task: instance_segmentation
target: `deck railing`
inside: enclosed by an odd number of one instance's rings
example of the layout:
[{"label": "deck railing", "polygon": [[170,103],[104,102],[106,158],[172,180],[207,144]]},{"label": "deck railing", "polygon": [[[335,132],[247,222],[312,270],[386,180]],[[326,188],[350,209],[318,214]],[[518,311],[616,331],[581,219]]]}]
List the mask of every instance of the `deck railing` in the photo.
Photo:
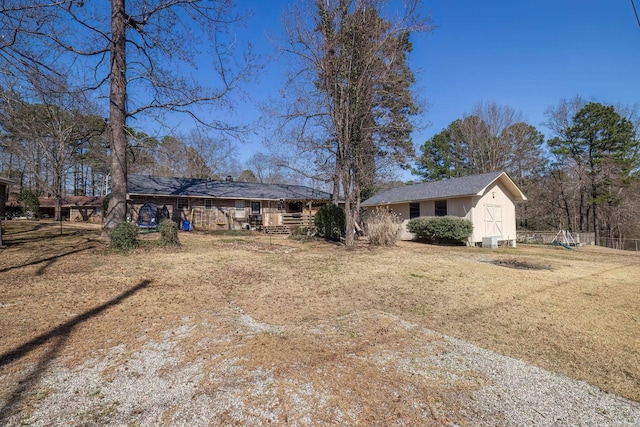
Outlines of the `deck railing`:
[{"label": "deck railing", "polygon": [[306,213],[283,213],[283,225],[289,227],[290,229],[296,227],[310,227],[314,226],[314,215]]}]

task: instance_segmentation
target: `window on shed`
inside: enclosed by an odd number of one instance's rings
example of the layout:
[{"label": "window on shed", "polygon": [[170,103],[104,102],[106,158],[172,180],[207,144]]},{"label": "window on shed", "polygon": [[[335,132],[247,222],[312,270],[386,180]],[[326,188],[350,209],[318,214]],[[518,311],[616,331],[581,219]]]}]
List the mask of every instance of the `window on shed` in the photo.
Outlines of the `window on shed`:
[{"label": "window on shed", "polygon": [[418,203],[410,203],[409,210],[409,218],[412,219],[420,216],[420,204]]},{"label": "window on shed", "polygon": [[205,199],[205,209],[209,210],[212,209],[212,199]]},{"label": "window on shed", "polygon": [[252,201],[251,204],[251,214],[254,215],[260,214],[261,210],[261,202],[259,201]]},{"label": "window on shed", "polygon": [[189,208],[189,200],[186,198],[179,198],[177,201],[177,206],[178,210],[187,209]]},{"label": "window on shed", "polygon": [[446,216],[447,214],[447,201],[445,200],[434,201],[435,209],[435,216]]}]

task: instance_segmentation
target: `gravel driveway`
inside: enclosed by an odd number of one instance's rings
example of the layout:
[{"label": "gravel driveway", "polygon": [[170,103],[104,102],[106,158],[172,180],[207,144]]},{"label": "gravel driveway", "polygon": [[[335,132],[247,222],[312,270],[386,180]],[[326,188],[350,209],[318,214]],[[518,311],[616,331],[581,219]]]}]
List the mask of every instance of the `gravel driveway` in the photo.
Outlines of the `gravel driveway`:
[{"label": "gravel driveway", "polygon": [[[588,384],[559,375],[407,322],[383,312],[369,311],[349,315],[325,324],[314,323],[293,331],[284,326],[261,324],[242,313],[219,319],[219,324],[205,324],[193,318],[185,318],[183,326],[164,332],[158,340],[141,337],[137,348],[118,345],[72,368],[57,360],[49,364],[19,405],[8,401],[0,401],[1,424],[10,426],[91,425],[187,425],[191,426],[224,425],[260,426],[265,425],[311,426],[316,425],[371,425],[578,426],[640,426],[640,405],[604,392]],[[321,364],[301,364],[297,369],[283,370],[277,366],[278,355],[274,353],[272,366],[257,366],[246,363],[249,356],[231,350],[237,344],[275,335],[300,334],[319,335],[339,333],[337,325],[347,324],[355,330],[365,321],[370,323],[372,318],[384,326],[377,334],[403,333],[412,336],[414,346],[376,346],[374,336],[359,350]],[[358,396],[348,397],[352,391],[342,391],[340,384],[352,363],[365,364],[379,374],[403,378],[398,387],[380,380],[375,386],[389,389],[373,396],[385,396],[380,404],[390,408],[404,408],[396,417],[391,409],[383,419],[362,419],[366,405],[373,403],[358,398],[370,391],[360,390]],[[1,371],[0,382],[18,387],[30,373],[8,374]],[[417,390],[419,384],[432,384],[439,389],[438,394],[424,394]],[[197,333],[197,351],[186,346]],[[336,389],[343,395],[336,400]]]}]

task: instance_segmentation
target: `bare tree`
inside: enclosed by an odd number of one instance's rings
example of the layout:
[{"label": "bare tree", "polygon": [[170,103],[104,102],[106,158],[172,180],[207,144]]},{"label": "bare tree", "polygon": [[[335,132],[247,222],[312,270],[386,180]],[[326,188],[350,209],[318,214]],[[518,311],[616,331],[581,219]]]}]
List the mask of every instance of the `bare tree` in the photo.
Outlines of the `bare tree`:
[{"label": "bare tree", "polygon": [[[124,221],[126,214],[127,142],[126,124],[128,118],[137,114],[166,111],[186,113],[202,124],[230,132],[236,128],[218,120],[204,121],[202,108],[230,107],[225,98],[251,70],[248,58],[235,56],[233,49],[237,43],[232,34],[227,33],[240,18],[233,12],[231,0],[152,0],[136,1],[127,6],[124,0],[111,0],[109,11],[103,2],[87,2],[70,0],[42,1],[17,0],[11,3],[3,2],[0,17],[5,29],[0,37],[0,58],[4,73],[22,76],[34,72],[46,78],[69,74],[77,77],[78,84],[75,90],[91,90],[104,95],[104,88],[108,86],[111,166],[111,199],[104,223],[103,237],[107,237],[118,222]],[[191,73],[181,70],[194,69],[198,58],[210,58],[208,85],[200,85]]]},{"label": "bare tree", "polygon": [[535,175],[545,163],[542,151],[543,135],[532,126],[524,122],[523,115],[508,106],[501,106],[493,102],[484,102],[475,105],[470,112],[465,114],[462,119],[455,120],[448,127],[428,141],[422,147],[422,154],[418,160],[417,172],[429,180],[453,176],[459,176],[497,171],[505,171],[518,180]]},{"label": "bare tree", "polygon": [[331,169],[330,179],[334,182],[334,195],[343,194],[346,218],[346,245],[352,244],[354,224],[358,213],[362,190],[372,187],[376,166],[376,159],[382,157],[392,158],[401,165],[413,151],[409,136],[412,126],[409,117],[419,111],[409,90],[414,78],[408,67],[407,56],[411,49],[410,34],[430,30],[428,23],[418,16],[420,1],[405,1],[399,15],[395,17],[384,17],[388,3],[382,0],[315,0],[313,4],[303,3],[301,8],[314,11],[311,20],[304,20],[308,13],[295,12],[286,24],[287,43],[283,50],[297,59],[296,77],[306,79],[294,92],[297,96],[286,117],[288,123],[297,122],[296,149],[326,175]]},{"label": "bare tree", "polygon": [[495,101],[477,103],[472,109],[470,114],[464,116],[457,126],[455,138],[459,140],[463,150],[468,154],[468,167],[470,173],[482,173],[506,169],[514,150],[511,144],[516,141],[508,132],[515,124],[524,122],[522,114],[517,112],[508,106],[500,106]]},{"label": "bare tree", "polygon": [[199,127],[186,134],[179,137],[188,146],[191,151],[191,155],[194,178],[200,178],[219,179],[230,174],[231,168],[236,161],[236,155],[233,144],[224,134],[214,133],[211,129]]},{"label": "bare tree", "polygon": [[2,92],[0,120],[6,133],[3,137],[3,149],[12,153],[21,159],[35,176],[40,188],[55,196],[55,219],[60,220],[61,197],[66,193],[66,174],[73,167],[78,150],[88,145],[91,140],[101,135],[105,129],[106,125],[101,117],[84,113],[90,110],[81,94],[70,94],[66,91],[47,86],[31,94],[31,98],[39,102],[32,104],[27,102],[14,92]]},{"label": "bare tree", "polygon": [[267,155],[263,153],[257,153],[247,160],[246,165],[254,174],[258,182],[265,183],[285,183],[286,179],[282,159],[273,155]]}]

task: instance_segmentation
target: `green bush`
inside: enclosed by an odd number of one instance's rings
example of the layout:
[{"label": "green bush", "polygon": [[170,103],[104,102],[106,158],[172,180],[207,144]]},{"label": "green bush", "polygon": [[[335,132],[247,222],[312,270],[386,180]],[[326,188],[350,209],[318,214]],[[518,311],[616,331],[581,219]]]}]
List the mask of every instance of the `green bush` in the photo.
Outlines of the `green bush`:
[{"label": "green bush", "polygon": [[410,220],[407,226],[408,231],[414,233],[418,239],[425,239],[429,241],[441,243],[452,243],[456,242],[461,243],[465,242],[471,235],[473,231],[473,225],[471,221],[463,218],[451,216],[444,216],[440,217],[421,217]]},{"label": "green bush", "polygon": [[37,195],[32,191],[28,189],[22,189],[18,195],[17,200],[21,203],[22,207],[22,215],[29,217],[37,217],[39,213],[40,203]]},{"label": "green bush", "polygon": [[116,225],[111,234],[111,247],[118,251],[127,252],[139,246],[138,235],[138,229],[136,225],[128,222],[121,222]]},{"label": "green bush", "polygon": [[391,246],[395,245],[402,225],[402,220],[397,214],[387,209],[379,208],[368,214],[367,227],[368,229],[369,243],[373,245],[384,246]]},{"label": "green bush", "polygon": [[178,234],[178,227],[177,223],[168,219],[166,219],[161,221],[159,225],[160,237],[160,244],[165,246],[170,245],[180,245]]},{"label": "green bush", "polygon": [[314,220],[317,231],[322,236],[333,241],[339,241],[344,234],[346,221],[345,214],[343,209],[331,203],[329,203],[320,208],[316,214]]}]

